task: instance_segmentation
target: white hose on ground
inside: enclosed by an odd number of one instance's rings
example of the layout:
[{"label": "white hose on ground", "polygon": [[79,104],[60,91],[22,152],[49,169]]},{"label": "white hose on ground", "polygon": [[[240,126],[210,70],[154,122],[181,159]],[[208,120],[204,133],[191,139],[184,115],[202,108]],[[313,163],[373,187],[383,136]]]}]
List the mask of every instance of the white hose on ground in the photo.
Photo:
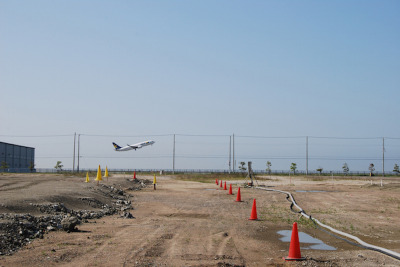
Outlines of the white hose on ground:
[{"label": "white hose on ground", "polygon": [[303,209],[299,206],[298,206],[293,197],[291,193],[289,192],[279,190],[271,189],[260,187],[256,187],[254,188],[269,191],[279,192],[287,195],[294,206],[298,209],[300,214],[308,219],[310,219],[322,227],[330,230],[330,231],[335,233],[346,237],[355,241],[364,247],[368,249],[374,250],[380,252],[397,259],[400,260],[400,253],[395,252],[384,248],[372,245],[363,241],[357,237],[341,231],[335,229],[322,223],[318,220],[305,213]]}]

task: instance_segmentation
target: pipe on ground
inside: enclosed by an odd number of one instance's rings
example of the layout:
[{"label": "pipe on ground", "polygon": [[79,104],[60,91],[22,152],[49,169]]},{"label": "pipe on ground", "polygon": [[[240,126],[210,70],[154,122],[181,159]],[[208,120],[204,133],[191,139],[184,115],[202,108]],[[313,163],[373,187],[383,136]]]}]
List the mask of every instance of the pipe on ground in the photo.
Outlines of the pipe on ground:
[{"label": "pipe on ground", "polygon": [[322,223],[318,220],[306,214],[304,210],[297,204],[292,195],[290,192],[260,187],[254,187],[257,189],[276,192],[282,193],[287,195],[287,199],[293,204],[291,204],[291,208],[293,211],[292,207],[294,206],[299,210],[298,213],[299,213],[306,218],[311,220],[315,223],[322,227],[327,229],[335,233],[353,240],[359,244],[363,247],[372,250],[377,251],[392,257],[398,260],[400,260],[400,253],[395,252],[381,247],[372,245],[363,241],[357,237],[344,232],[340,231]]}]

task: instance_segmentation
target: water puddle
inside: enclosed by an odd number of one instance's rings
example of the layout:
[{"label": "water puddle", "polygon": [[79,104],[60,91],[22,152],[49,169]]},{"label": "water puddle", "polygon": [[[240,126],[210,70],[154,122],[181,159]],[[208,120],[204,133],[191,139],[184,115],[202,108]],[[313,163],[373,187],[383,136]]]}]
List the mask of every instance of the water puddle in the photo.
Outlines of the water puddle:
[{"label": "water puddle", "polygon": [[[320,240],[313,237],[303,232],[299,232],[299,237],[300,245],[306,247],[301,247],[301,249],[305,249],[324,250],[336,250],[336,248],[331,246],[327,245]],[[282,230],[277,232],[278,234],[284,236],[279,239],[283,242],[290,242],[291,240],[291,235],[292,231],[290,230]]]}]

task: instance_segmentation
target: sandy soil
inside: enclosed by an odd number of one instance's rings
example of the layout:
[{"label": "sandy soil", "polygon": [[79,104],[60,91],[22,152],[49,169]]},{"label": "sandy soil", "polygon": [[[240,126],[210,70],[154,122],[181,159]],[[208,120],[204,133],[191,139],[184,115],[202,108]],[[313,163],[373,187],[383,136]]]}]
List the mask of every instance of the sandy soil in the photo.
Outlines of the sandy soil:
[{"label": "sandy soil", "polygon": [[[244,180],[226,182],[233,185],[233,196],[212,182],[204,183],[177,180],[170,176],[157,176],[157,191],[150,186],[140,191],[130,191],[130,176],[115,175],[102,183],[124,188],[131,196],[134,219],[127,219],[117,215],[106,217],[79,225],[79,232],[68,233],[63,231],[49,232],[44,238],[35,240],[11,256],[0,256],[0,266],[228,266],[400,266],[400,261],[377,252],[357,247],[316,228],[309,221],[290,211],[289,204],[284,194],[243,187]],[[298,177],[263,177],[269,180],[258,180],[257,185],[264,185],[270,188],[292,192],[297,202],[308,214],[333,227],[357,236],[366,242],[400,252],[400,179],[385,180],[382,188],[378,177],[372,182],[368,179],[326,179]],[[84,178],[60,175],[22,174],[2,174],[0,178],[0,213],[30,213],[39,217],[40,213],[31,203],[62,203],[70,209],[90,209],[78,198],[87,197],[96,198],[104,203],[111,202],[91,189],[96,187],[95,182],[84,183]],[[291,230],[294,221],[298,222],[299,230],[321,240],[326,244],[337,249],[332,251],[307,249],[308,244],[302,242],[302,255],[308,259],[302,262],[286,262],[281,258],[288,255],[289,243],[280,241],[281,236],[276,231]],[[249,221],[254,197],[257,202],[258,221]],[[241,186],[242,202],[235,202],[238,186]],[[152,180],[153,176],[145,177],[137,178]],[[305,192],[301,191],[325,191],[321,192]]]}]

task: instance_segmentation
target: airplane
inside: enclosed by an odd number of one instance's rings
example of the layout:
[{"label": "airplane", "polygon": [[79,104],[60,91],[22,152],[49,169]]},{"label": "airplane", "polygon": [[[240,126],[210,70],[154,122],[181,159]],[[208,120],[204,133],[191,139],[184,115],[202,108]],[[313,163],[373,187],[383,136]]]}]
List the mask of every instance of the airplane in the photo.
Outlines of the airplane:
[{"label": "airplane", "polygon": [[156,142],[155,141],[149,140],[147,141],[146,141],[131,145],[128,144],[127,146],[123,147],[121,147],[115,143],[114,142],[112,143],[115,149],[115,151],[126,151],[134,149],[135,150],[139,148],[141,148],[145,146],[152,145]]}]

